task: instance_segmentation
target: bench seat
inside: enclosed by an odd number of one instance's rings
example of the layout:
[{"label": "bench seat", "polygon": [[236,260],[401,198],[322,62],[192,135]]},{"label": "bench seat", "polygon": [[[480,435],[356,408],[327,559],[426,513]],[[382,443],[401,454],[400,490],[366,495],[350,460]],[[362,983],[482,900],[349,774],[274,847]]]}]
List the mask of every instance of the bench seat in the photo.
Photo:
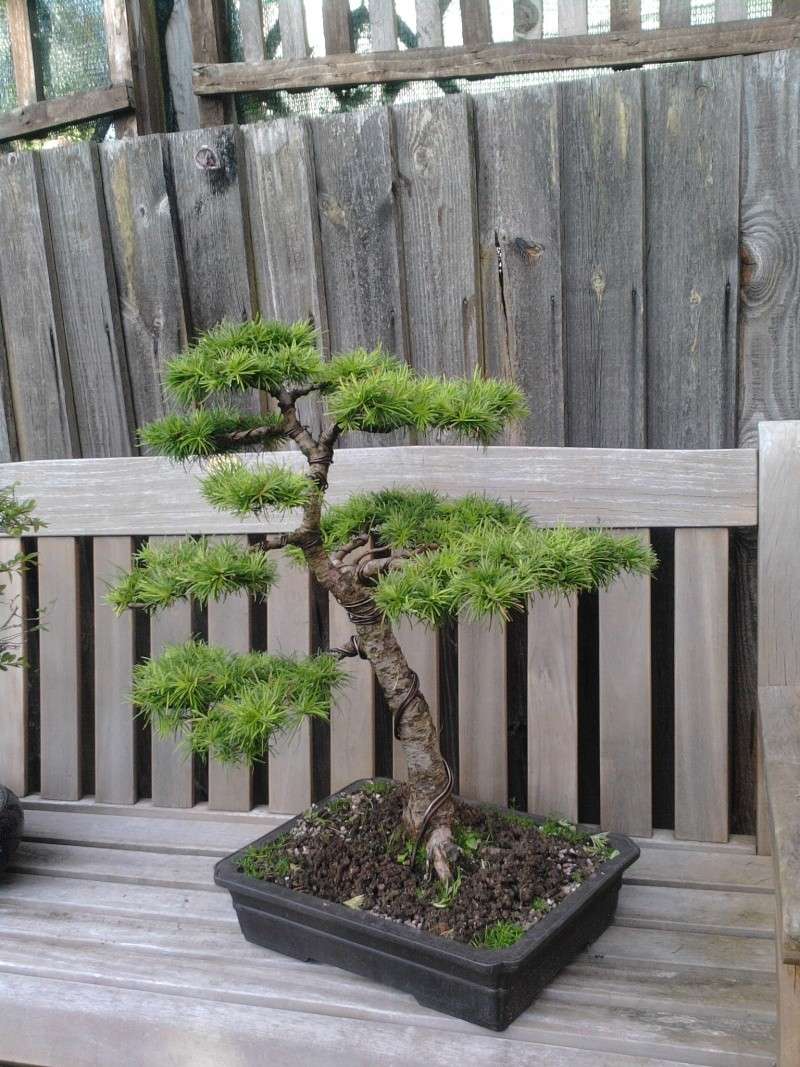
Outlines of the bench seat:
[{"label": "bench seat", "polygon": [[228,895],[212,885],[214,861],[284,820],[261,810],[239,815],[158,810],[145,801],[128,808],[33,799],[26,804],[26,837],[11,872],[0,881],[0,1057],[6,1061],[50,1067],[152,1067],[247,1067],[265,1064],[304,1067],[371,1067],[375,1064],[460,1067],[468,1057],[483,1065],[541,1064],[556,1067],[655,1067],[663,1064],[762,1065],[775,1064],[775,912],[771,860],[756,855],[752,840],[736,837],[727,845],[691,845],[663,831],[644,841],[641,859],[628,871],[615,924],[547,989],[540,999],[504,1033],[496,1034],[420,1007],[413,998],[330,967],[299,963],[250,945],[241,937]]}]

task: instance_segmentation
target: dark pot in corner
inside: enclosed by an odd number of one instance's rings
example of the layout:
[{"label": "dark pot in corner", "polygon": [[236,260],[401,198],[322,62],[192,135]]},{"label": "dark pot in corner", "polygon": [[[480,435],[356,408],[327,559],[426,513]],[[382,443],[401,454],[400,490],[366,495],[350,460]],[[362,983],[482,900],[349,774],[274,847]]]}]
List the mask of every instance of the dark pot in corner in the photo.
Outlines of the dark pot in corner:
[{"label": "dark pot in corner", "polygon": [[[613,918],[624,870],[639,857],[639,848],[626,836],[611,833],[608,838],[620,855],[602,864],[599,870],[508,949],[488,950],[449,940],[376,916],[245,875],[236,869],[246,847],[220,861],[215,868],[215,882],[229,890],[246,940],[297,959],[330,964],[412,994],[420,1004],[492,1029],[503,1030],[526,1009],[549,981],[604,931]],[[294,826],[296,817],[253,843],[259,846],[272,842]],[[356,791],[365,783],[362,779],[319,803],[323,807],[336,798]],[[529,816],[534,823],[545,820]]]},{"label": "dark pot in corner", "polygon": [[23,830],[24,819],[22,806],[15,793],[0,784],[0,874],[8,865],[12,856],[19,844]]}]

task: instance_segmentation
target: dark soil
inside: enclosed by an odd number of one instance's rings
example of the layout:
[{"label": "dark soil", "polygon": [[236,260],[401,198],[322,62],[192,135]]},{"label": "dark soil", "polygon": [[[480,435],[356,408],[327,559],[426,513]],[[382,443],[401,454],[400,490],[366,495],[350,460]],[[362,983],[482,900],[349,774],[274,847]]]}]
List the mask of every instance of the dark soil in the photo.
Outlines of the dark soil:
[{"label": "dark soil", "polygon": [[590,838],[567,823],[549,821],[540,829],[527,816],[500,812],[456,801],[455,839],[462,849],[448,888],[427,871],[423,851],[410,866],[411,845],[402,831],[403,786],[378,782],[357,793],[334,800],[331,807],[311,807],[292,830],[266,848],[249,850],[240,865],[247,874],[321,898],[349,905],[448,938],[489,948],[508,947],[595,871],[611,854],[603,836]]}]

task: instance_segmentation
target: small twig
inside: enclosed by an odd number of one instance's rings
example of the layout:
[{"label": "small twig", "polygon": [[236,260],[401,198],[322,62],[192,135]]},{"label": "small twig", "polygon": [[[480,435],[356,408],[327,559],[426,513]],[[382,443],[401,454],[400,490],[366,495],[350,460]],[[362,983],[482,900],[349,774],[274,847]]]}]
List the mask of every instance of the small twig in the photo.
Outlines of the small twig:
[{"label": "small twig", "polygon": [[272,534],[257,535],[254,539],[254,543],[259,547],[266,551],[285,548],[290,542],[290,534],[286,533]]}]

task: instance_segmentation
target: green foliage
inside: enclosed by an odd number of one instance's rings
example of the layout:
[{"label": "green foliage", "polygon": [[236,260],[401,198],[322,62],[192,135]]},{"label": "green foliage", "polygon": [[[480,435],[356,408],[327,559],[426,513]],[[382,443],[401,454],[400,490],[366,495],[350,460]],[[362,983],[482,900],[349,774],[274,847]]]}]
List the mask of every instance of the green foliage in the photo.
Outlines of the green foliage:
[{"label": "green foliage", "polygon": [[[27,624],[18,597],[7,601],[5,595],[10,580],[23,573],[35,559],[35,555],[21,551],[0,562],[0,600],[4,603],[5,617],[0,620],[0,672],[24,666],[25,661],[21,653],[22,636]],[[0,488],[0,530],[6,537],[18,537],[38,531],[44,524],[34,516],[35,502],[29,499],[18,499],[15,485]]]},{"label": "green foliage", "polygon": [[35,509],[35,501],[28,499],[18,500],[16,493],[16,485],[0,488],[0,530],[6,537],[20,537],[26,534],[36,532],[45,525],[33,513]]},{"label": "green foliage", "polygon": [[554,906],[553,902],[543,897],[535,897],[532,902],[531,907],[531,911],[535,914],[541,917],[548,913]]},{"label": "green foliage", "polygon": [[160,657],[138,664],[134,671],[132,699],[146,719],[162,737],[183,732],[188,749],[203,756],[212,756],[224,763],[252,762],[261,759],[277,735],[292,731],[305,718],[327,718],[333,694],[344,682],[345,675],[334,656],[322,654],[302,659],[261,653],[238,654],[191,640],[186,644],[167,648]]},{"label": "green foliage", "polygon": [[239,324],[224,322],[208,331],[185,353],[169,361],[165,378],[167,389],[178,402],[188,405],[202,403],[215,394],[260,389],[273,393],[289,383],[303,385],[314,380],[319,373],[322,362],[316,346],[316,335],[312,326],[302,322],[289,325],[256,317],[252,321]]},{"label": "green foliage", "polygon": [[510,948],[522,937],[525,931],[522,926],[517,923],[499,920],[493,924],[485,928],[480,935],[476,935],[469,944],[476,948],[494,950]]},{"label": "green foliage", "polygon": [[453,827],[453,839],[456,845],[464,852],[468,855],[475,855],[483,844],[483,840],[480,834],[473,829],[459,824]]},{"label": "green foliage", "polygon": [[552,816],[539,826],[539,832],[547,836],[552,837],[572,845],[582,846],[587,855],[594,857],[602,862],[615,858],[620,853],[609,843],[608,834],[603,832],[592,835],[580,830],[575,824],[566,819]]},{"label": "green foliage", "polygon": [[272,877],[286,878],[291,872],[291,862],[286,853],[288,835],[284,835],[263,846],[250,846],[239,860],[238,867],[239,871],[249,876],[263,880]]},{"label": "green foliage", "polygon": [[463,876],[462,871],[458,869],[456,875],[448,882],[437,881],[431,902],[432,906],[438,909],[446,910],[454,905],[461,888]]},{"label": "green foliage", "polygon": [[243,516],[253,513],[257,514],[268,509],[283,512],[303,507],[318,490],[310,478],[281,465],[248,467],[233,458],[217,463],[201,482],[201,490],[204,497],[215,508]]},{"label": "green foliage", "polygon": [[[171,414],[142,428],[139,433],[142,443],[155,453],[165,455],[177,462],[224,453],[276,448],[286,442],[282,416],[276,413],[249,415],[227,408],[202,408],[187,414]],[[230,436],[259,429],[265,431],[257,437],[248,436],[236,441]]]},{"label": "green foliage", "polygon": [[394,788],[394,784],[386,780],[375,780],[365,782],[361,788],[361,792],[370,797],[381,796],[385,796],[392,792]]},{"label": "green foliage", "polygon": [[242,591],[257,597],[265,596],[274,583],[277,571],[274,562],[260,549],[243,547],[235,542],[200,539],[162,545],[147,544],[137,552],[130,572],[121,576],[116,585],[109,590],[107,600],[118,613],[135,606],[149,611],[161,610],[178,600],[190,597],[202,604]]}]

